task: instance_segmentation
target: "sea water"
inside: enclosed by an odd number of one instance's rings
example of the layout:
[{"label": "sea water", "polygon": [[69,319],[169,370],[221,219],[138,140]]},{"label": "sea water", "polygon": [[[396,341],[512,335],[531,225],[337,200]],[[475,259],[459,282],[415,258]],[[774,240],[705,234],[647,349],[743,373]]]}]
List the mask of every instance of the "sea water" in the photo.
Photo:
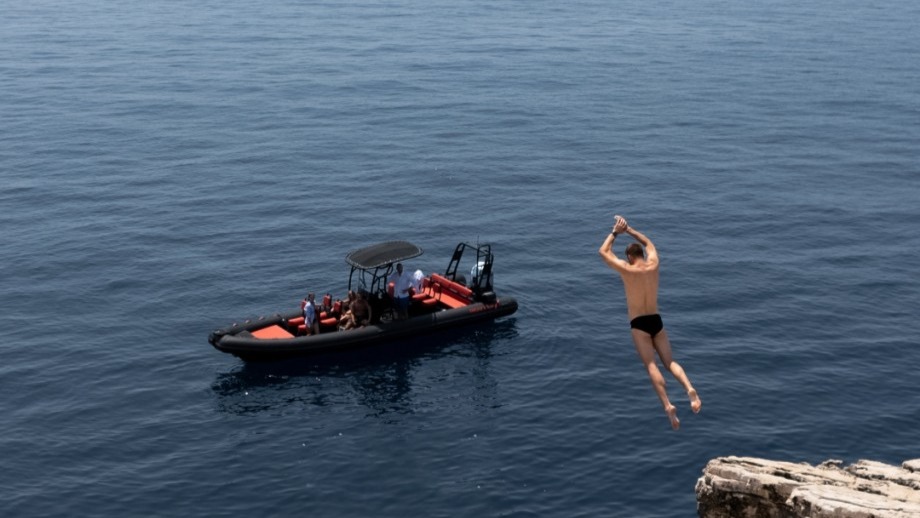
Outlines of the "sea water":
[{"label": "sea water", "polygon": [[[920,399],[917,382],[920,227],[920,8],[916,2],[810,2],[466,1],[173,1],[3,1],[0,19],[0,317],[3,358],[0,368],[0,505],[5,516],[557,516],[694,517],[694,484],[708,460],[729,454],[808,462],[867,458],[893,463],[920,456]],[[348,250],[390,239],[410,239],[427,251],[406,268],[442,272],[459,240],[493,245],[496,291],[520,301],[517,314],[490,325],[388,345],[380,350],[253,366],[211,348],[207,333],[232,322],[294,308],[308,291],[345,295]],[[660,307],[676,356],[703,397],[699,416],[671,378],[668,386],[683,425],[673,432],[631,344],[621,283],[596,255],[617,212],[654,241],[662,258]]]}]

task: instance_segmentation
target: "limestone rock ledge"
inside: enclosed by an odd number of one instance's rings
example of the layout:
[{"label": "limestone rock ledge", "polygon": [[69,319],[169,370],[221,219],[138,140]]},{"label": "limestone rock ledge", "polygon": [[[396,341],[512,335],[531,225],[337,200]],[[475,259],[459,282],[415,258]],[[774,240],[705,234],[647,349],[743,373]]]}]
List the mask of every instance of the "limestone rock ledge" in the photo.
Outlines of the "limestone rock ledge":
[{"label": "limestone rock ledge", "polygon": [[862,460],[843,468],[841,461],[827,461],[817,466],[747,457],[721,457],[708,462],[696,484],[697,508],[700,518],[920,518],[920,459],[905,461],[900,468],[874,461]]}]

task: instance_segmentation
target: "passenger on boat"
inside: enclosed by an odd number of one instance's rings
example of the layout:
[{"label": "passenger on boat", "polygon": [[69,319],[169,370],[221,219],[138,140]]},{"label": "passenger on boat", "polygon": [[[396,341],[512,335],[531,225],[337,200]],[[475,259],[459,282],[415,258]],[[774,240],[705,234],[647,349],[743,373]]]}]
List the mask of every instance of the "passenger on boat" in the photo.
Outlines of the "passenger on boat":
[{"label": "passenger on boat", "polygon": [[315,303],[315,294],[310,291],[307,296],[303,309],[307,335],[315,334],[319,334],[319,328],[318,315]]},{"label": "passenger on boat", "polygon": [[403,320],[408,318],[408,311],[411,295],[409,291],[412,286],[413,280],[412,276],[404,271],[402,263],[397,263],[395,272],[390,276],[388,282],[394,284],[393,298],[398,320]]},{"label": "passenger on boat", "polygon": [[344,313],[348,311],[351,307],[357,297],[355,291],[349,289],[346,300],[342,300],[342,312]]},{"label": "passenger on boat", "polygon": [[352,327],[365,327],[371,322],[372,316],[372,309],[366,298],[366,293],[362,290],[358,292],[357,297],[351,307],[350,311],[353,324]]},{"label": "passenger on boat", "polygon": [[412,288],[415,294],[421,293],[423,286],[424,275],[423,271],[419,269],[414,272],[413,277],[412,284]]},{"label": "passenger on boat", "polygon": [[356,326],[354,316],[351,309],[354,305],[357,298],[356,294],[353,290],[349,290],[346,300],[342,301],[342,305],[341,308],[342,314],[339,320],[339,329],[342,330],[352,329]]},{"label": "passenger on boat", "polygon": [[343,313],[338,322],[338,330],[347,330],[351,329],[355,327],[355,323],[353,314],[351,310],[349,310]]}]

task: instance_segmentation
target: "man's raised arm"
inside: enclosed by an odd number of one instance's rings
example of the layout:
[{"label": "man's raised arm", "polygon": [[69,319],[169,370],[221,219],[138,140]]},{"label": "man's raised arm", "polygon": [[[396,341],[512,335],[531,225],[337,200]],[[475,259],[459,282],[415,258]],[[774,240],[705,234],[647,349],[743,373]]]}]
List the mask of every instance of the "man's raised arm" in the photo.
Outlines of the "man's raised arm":
[{"label": "man's raised arm", "polygon": [[651,240],[645,235],[631,227],[627,226],[625,232],[631,236],[644,246],[646,250],[647,260],[657,262],[658,260],[657,250]]},{"label": "man's raised arm", "polygon": [[625,270],[628,266],[628,262],[618,258],[612,250],[612,246],[617,234],[626,231],[627,227],[624,220],[618,217],[616,223],[598,251],[608,266],[617,270]]}]

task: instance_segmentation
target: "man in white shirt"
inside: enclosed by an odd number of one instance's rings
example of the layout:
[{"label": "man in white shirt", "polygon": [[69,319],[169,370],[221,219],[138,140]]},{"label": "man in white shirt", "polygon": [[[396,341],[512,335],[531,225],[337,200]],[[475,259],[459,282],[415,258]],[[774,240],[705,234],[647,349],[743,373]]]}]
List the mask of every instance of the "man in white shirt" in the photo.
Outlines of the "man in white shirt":
[{"label": "man in white shirt", "polygon": [[306,300],[305,300],[303,309],[307,335],[318,334],[319,332],[318,316],[315,304],[315,293],[309,292]]},{"label": "man in white shirt", "polygon": [[393,297],[396,308],[398,321],[408,318],[408,311],[410,300],[410,294],[409,290],[412,285],[413,280],[412,275],[404,272],[403,267],[401,263],[397,263],[395,272],[390,277],[388,281],[394,285]]}]

